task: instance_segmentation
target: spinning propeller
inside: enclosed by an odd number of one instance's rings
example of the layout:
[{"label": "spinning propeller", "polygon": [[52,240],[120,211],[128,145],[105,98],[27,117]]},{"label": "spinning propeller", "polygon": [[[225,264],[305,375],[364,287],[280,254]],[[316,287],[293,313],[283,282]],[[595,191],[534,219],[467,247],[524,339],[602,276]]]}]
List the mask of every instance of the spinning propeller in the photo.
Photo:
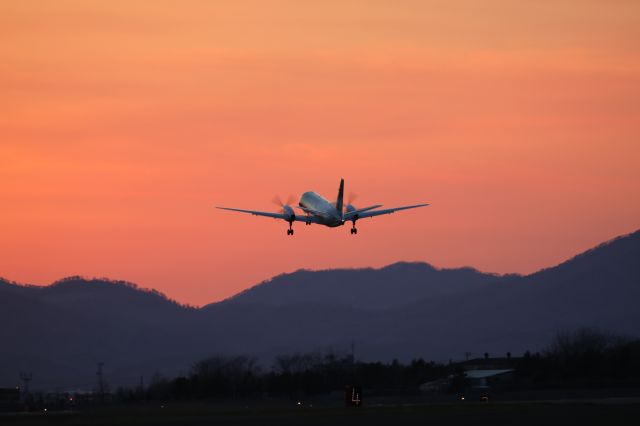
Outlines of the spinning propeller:
[{"label": "spinning propeller", "polygon": [[290,195],[284,203],[281,198],[277,195],[272,199],[273,203],[280,207],[280,213],[286,216],[286,219],[289,223],[289,228],[287,231],[287,235],[293,235],[293,231],[292,226],[293,222],[295,219],[295,214],[291,204],[296,201],[296,197]]},{"label": "spinning propeller", "polygon": [[272,199],[272,202],[276,205],[280,207],[280,213],[284,214],[288,214],[293,211],[291,208],[291,204],[295,203],[296,199],[296,197],[290,194],[286,201],[287,202],[283,202],[281,197],[277,195]]}]

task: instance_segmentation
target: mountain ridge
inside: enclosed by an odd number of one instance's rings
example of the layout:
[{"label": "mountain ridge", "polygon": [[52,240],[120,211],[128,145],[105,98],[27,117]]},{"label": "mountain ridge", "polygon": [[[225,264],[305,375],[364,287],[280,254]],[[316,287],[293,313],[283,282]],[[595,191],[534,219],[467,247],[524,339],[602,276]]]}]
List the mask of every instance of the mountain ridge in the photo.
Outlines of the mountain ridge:
[{"label": "mountain ridge", "polygon": [[200,309],[219,303],[231,301],[241,297],[262,285],[271,285],[274,281],[297,274],[314,273],[346,272],[385,271],[407,266],[413,267],[417,266],[431,272],[457,272],[482,275],[488,278],[492,277],[498,279],[527,278],[563,267],[567,264],[587,258],[600,250],[620,241],[632,238],[640,244],[640,229],[635,231],[617,236],[573,256],[555,265],[542,268],[529,274],[485,272],[471,266],[449,267],[445,268],[437,267],[426,261],[399,261],[376,268],[372,267],[354,268],[332,268],[317,270],[302,268],[294,271],[279,274],[258,283],[222,300],[205,304],[198,308],[174,299],[155,289],[142,287],[132,282],[101,277],[87,277],[79,275],[64,277],[46,285],[39,285],[14,281],[0,276],[0,290],[3,284],[8,286],[32,289],[41,289],[54,288],[70,284],[78,284],[83,285],[96,283],[122,286],[142,292],[154,294],[166,300],[184,307]]},{"label": "mountain ridge", "polygon": [[465,352],[514,353],[541,350],[558,331],[582,327],[597,327],[625,335],[640,336],[640,312],[635,305],[640,296],[640,236],[639,230],[608,241],[554,266],[528,275],[486,274],[471,268],[439,269],[422,262],[400,262],[377,269],[372,268],[314,271],[302,270],[280,275],[225,300],[196,308],[181,304],[156,291],[143,289],[124,281],[71,277],[47,286],[19,285],[0,278],[0,341],[8,343],[0,364],[0,387],[16,385],[19,371],[34,372],[34,388],[75,387],[95,381],[95,363],[105,362],[105,371],[113,384],[136,384],[140,376],[151,377],[156,371],[169,376],[187,372],[194,361],[213,354],[238,353],[255,355],[266,365],[278,354],[324,349],[347,350],[355,340],[361,359],[383,361],[421,357],[437,361],[461,357]]}]

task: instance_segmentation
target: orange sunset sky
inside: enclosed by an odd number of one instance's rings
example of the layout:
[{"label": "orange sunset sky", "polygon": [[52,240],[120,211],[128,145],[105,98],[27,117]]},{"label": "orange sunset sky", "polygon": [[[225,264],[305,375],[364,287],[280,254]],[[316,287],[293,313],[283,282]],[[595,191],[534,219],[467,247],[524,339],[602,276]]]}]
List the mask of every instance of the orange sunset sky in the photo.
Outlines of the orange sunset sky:
[{"label": "orange sunset sky", "polygon": [[[640,228],[640,2],[636,0],[478,1],[4,1],[0,2],[0,276],[24,283],[46,284],[71,274],[122,279],[159,290],[179,301],[199,305],[224,298],[274,275],[302,268],[377,267],[401,260],[426,261],[441,267],[474,266],[483,271],[528,273],[557,263],[600,242]],[[335,229],[297,224],[295,237],[286,236],[287,223],[213,209],[214,205],[276,211],[271,198],[315,190],[333,200],[341,177],[346,179],[346,192],[357,192],[356,206],[380,203],[388,207],[429,201],[430,207],[358,222],[359,235],[351,236],[347,227]]]}]

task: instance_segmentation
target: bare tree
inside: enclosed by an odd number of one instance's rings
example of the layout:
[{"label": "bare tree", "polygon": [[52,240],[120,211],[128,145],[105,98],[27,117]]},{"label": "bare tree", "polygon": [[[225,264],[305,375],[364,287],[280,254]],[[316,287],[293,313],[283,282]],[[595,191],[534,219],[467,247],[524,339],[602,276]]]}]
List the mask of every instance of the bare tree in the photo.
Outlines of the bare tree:
[{"label": "bare tree", "polygon": [[582,328],[575,331],[564,331],[558,332],[554,339],[545,352],[548,356],[555,357],[559,359],[565,359],[583,355],[587,353],[599,354],[609,349],[614,348],[628,342],[628,339],[619,335],[609,332],[602,331],[592,328]]}]

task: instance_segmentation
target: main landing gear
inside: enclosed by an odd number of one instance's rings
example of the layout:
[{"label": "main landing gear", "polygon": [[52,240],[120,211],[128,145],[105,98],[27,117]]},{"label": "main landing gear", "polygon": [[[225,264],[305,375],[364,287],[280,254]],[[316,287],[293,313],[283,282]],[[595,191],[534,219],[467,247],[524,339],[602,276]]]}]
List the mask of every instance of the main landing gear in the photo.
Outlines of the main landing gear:
[{"label": "main landing gear", "polygon": [[350,232],[353,236],[353,234],[357,234],[358,231],[355,225],[355,221],[353,221],[353,224],[351,230],[350,228]]},{"label": "main landing gear", "polygon": [[289,229],[287,231],[287,235],[292,235],[294,234],[294,230],[292,228],[292,222],[289,222]]}]

